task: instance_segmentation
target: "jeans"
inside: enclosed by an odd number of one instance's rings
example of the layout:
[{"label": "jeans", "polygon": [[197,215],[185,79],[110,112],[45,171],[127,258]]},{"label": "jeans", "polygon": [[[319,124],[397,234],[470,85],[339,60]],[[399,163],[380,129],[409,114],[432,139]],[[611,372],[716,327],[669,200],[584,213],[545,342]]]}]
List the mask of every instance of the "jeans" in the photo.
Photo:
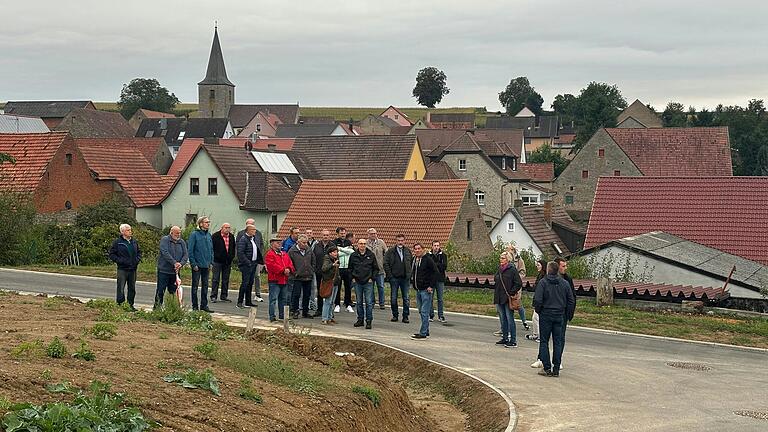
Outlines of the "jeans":
[{"label": "jeans", "polygon": [[[351,295],[352,283],[351,271],[347,268],[340,268],[339,273],[344,289],[344,307],[352,305]],[[341,299],[341,294],[336,297],[335,303],[337,306],[340,305]]]},{"label": "jeans", "polygon": [[201,288],[199,305],[201,310],[207,309],[208,305],[209,268],[199,267],[198,271],[192,271],[191,297],[193,310],[198,310],[198,284],[200,284]]},{"label": "jeans", "polygon": [[362,321],[371,322],[373,319],[373,283],[369,281],[365,283],[354,283],[357,302],[356,306],[357,314],[357,320]]},{"label": "jeans", "polygon": [[428,292],[425,290],[418,290],[417,293],[417,297],[419,301],[419,313],[420,311],[421,324],[419,333],[424,336],[429,335],[429,324],[430,314],[432,310],[432,306],[433,294]]},{"label": "jeans", "polygon": [[521,305],[519,309],[518,308],[518,313],[521,319],[522,323],[526,323],[526,320],[525,309],[522,305],[522,302]]},{"label": "jeans", "polygon": [[129,270],[117,269],[117,280],[116,303],[121,304],[125,301],[124,288],[127,284],[127,296],[128,304],[133,308],[136,290],[136,270]]},{"label": "jeans", "polygon": [[239,290],[237,304],[240,305],[252,305],[252,297],[251,292],[253,283],[255,276],[255,271],[256,267],[255,264],[245,263],[244,265],[238,266],[242,274],[242,281]]},{"label": "jeans", "polygon": [[254,278],[254,292],[256,297],[261,297],[260,279],[260,275],[264,267],[265,266],[261,264],[257,264],[255,269]]},{"label": "jeans", "polygon": [[299,311],[299,301],[301,297],[301,312],[304,317],[308,316],[309,310],[309,304],[312,286],[312,280],[295,280],[294,278],[291,305],[291,311],[296,315]]},{"label": "jeans", "polygon": [[496,306],[501,325],[502,333],[502,339],[510,343],[516,343],[516,326],[513,315],[514,311],[510,309],[508,303],[498,304]]},{"label": "jeans", "polygon": [[[550,371],[559,372],[564,346],[565,322],[565,317],[563,312],[553,312],[543,311],[539,316],[540,333],[539,358],[542,362],[545,370]],[[553,340],[553,350],[552,361],[550,362],[549,344],[550,335]]]},{"label": "jeans", "polygon": [[158,271],[157,276],[157,285],[155,299],[154,308],[156,308],[163,305],[164,298],[164,294],[166,290],[171,294],[175,294],[176,290],[176,274],[170,274],[162,273]]},{"label": "jeans", "polygon": [[221,300],[224,300],[228,298],[229,283],[231,270],[231,263],[218,263],[214,262],[212,265],[212,282],[211,299],[217,299],[219,292],[219,284],[221,281]]},{"label": "jeans", "polygon": [[[374,283],[376,284],[378,293],[378,299],[379,305],[384,306],[385,302],[384,297],[384,283],[385,275],[382,273],[374,276]],[[375,295],[374,296],[374,303],[376,302]]]},{"label": "jeans", "polygon": [[390,277],[391,295],[390,297],[392,314],[394,318],[398,318],[399,314],[398,305],[398,292],[402,293],[403,309],[403,318],[406,319],[409,317],[409,280],[404,278]]},{"label": "jeans", "polygon": [[322,320],[327,321],[334,318],[333,308],[334,309],[333,299],[337,295],[338,291],[338,286],[334,285],[333,287],[331,296],[322,299],[324,300],[322,307]]},{"label": "jeans", "polygon": [[[444,300],[443,296],[444,288],[444,281],[437,282],[435,289],[433,292],[433,300],[435,292],[437,296],[437,303],[438,305],[437,314],[440,319],[444,318]],[[433,303],[431,300],[430,305],[430,318],[433,319],[434,315]]]},{"label": "jeans", "polygon": [[276,320],[275,308],[277,305],[279,319],[284,319],[284,307],[286,302],[287,286],[286,284],[280,284],[273,282],[268,282],[269,294],[269,303],[268,310],[269,320]]},{"label": "jeans", "polygon": [[538,337],[540,334],[539,318],[539,314],[535,311],[532,318],[532,335],[536,337]]}]

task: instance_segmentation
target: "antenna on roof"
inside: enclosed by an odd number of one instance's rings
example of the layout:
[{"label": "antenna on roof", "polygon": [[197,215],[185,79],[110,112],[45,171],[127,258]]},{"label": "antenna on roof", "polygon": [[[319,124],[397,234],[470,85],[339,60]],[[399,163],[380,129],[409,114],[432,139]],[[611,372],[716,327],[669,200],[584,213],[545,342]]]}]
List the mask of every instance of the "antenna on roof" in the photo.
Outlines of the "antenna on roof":
[{"label": "antenna on roof", "polygon": [[215,30],[217,30],[217,20],[215,20]]}]

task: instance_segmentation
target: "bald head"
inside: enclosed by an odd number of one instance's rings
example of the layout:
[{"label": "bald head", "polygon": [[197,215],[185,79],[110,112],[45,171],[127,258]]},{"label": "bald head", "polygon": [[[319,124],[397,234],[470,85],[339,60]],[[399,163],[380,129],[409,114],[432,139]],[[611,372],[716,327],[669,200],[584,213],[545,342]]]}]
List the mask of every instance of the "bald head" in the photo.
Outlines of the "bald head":
[{"label": "bald head", "polygon": [[170,230],[170,236],[175,240],[176,240],[180,239],[181,235],[181,228],[178,226],[172,226]]}]

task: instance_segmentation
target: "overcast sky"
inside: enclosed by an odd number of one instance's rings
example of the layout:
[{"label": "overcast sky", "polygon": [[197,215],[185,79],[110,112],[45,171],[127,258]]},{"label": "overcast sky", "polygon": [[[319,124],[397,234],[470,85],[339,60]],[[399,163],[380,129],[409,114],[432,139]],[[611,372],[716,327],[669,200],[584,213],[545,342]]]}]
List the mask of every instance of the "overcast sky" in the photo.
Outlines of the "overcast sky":
[{"label": "overcast sky", "polygon": [[117,101],[122,84],[136,77],[154,77],[184,102],[197,102],[197,83],[204,77],[216,19],[229,79],[236,84],[236,103],[299,103],[304,106],[417,106],[411,95],[418,69],[433,65],[444,71],[451,91],[439,106],[484,106],[493,111],[500,109],[497,95],[514,76],[527,76],[549,106],[555,94],[576,93],[591,80],[617,84],[630,104],[636,97],[661,109],[672,99],[688,105],[713,107],[719,103],[745,105],[750,98],[768,99],[768,2],[734,0],[724,1],[528,1],[366,0],[237,1],[90,1],[3,1],[0,21],[0,100],[79,99]]}]

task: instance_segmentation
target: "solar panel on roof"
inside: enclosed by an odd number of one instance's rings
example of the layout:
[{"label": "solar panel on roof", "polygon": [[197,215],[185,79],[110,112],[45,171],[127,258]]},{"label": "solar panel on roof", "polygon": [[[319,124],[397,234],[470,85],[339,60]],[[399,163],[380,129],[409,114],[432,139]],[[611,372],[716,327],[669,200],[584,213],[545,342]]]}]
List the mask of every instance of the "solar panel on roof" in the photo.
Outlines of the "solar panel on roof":
[{"label": "solar panel on roof", "polygon": [[257,162],[265,172],[285,174],[300,174],[296,168],[286,154],[280,153],[261,152],[253,151],[251,153]]}]

